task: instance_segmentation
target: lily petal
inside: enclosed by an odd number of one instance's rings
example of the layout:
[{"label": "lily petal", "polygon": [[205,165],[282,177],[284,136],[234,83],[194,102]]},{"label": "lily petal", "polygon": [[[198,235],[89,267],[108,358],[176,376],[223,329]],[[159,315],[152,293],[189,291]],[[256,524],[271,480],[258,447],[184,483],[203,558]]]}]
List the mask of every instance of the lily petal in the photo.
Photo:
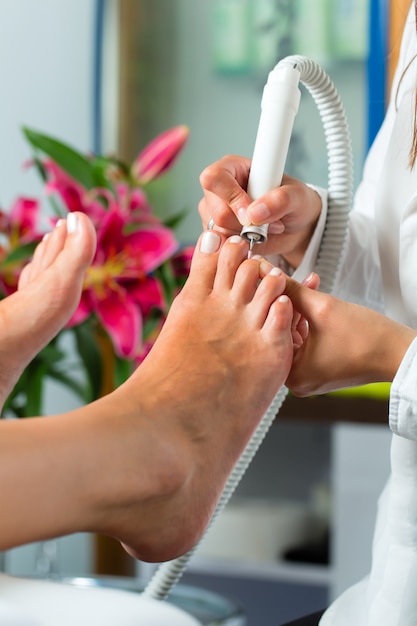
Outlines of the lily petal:
[{"label": "lily petal", "polygon": [[174,254],[179,249],[179,244],[171,230],[163,226],[144,229],[133,233],[126,237],[126,248],[129,249],[129,254],[133,259],[136,254],[140,262],[140,268],[143,273],[147,274],[153,271]]},{"label": "lily petal", "polygon": [[96,312],[99,319],[104,327],[108,332],[118,356],[129,359],[134,358],[141,348],[142,322],[142,318],[140,310],[125,289],[119,287],[117,290],[113,289],[105,295],[96,300]]},{"label": "lily petal", "polygon": [[166,304],[163,291],[160,282],[151,276],[146,276],[143,281],[137,281],[129,287],[129,294],[137,303],[139,305],[142,312],[143,318],[146,318],[150,311],[155,308],[162,310],[165,308]]},{"label": "lily petal", "polygon": [[189,128],[184,125],[179,125],[168,130],[162,133],[152,140],[137,157],[132,166],[132,177],[140,184],[144,184],[154,179],[162,174],[170,168],[184,146],[189,136]]},{"label": "lily petal", "polygon": [[93,311],[93,306],[90,300],[88,292],[83,292],[78,306],[76,310],[68,322],[67,321],[66,327],[69,328],[80,324],[86,320]]},{"label": "lily petal", "polygon": [[30,241],[40,237],[40,232],[37,227],[40,214],[40,203],[35,199],[23,197],[19,197],[14,203],[10,211],[10,223],[14,225],[18,226],[19,231],[22,241]]}]

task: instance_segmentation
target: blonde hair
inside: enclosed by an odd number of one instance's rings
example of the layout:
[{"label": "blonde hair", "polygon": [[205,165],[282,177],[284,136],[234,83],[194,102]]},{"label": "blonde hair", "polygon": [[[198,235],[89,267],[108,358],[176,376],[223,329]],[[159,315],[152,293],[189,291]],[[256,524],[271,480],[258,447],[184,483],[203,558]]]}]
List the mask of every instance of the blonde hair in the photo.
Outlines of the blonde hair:
[{"label": "blonde hair", "polygon": [[[409,152],[409,165],[410,169],[414,168],[417,158],[417,86],[416,89],[414,99],[413,124],[412,140]],[[415,0],[414,3],[415,10],[416,28],[417,32],[417,0]],[[403,75],[408,69],[412,62],[416,59],[416,55],[410,62],[405,69]]]}]

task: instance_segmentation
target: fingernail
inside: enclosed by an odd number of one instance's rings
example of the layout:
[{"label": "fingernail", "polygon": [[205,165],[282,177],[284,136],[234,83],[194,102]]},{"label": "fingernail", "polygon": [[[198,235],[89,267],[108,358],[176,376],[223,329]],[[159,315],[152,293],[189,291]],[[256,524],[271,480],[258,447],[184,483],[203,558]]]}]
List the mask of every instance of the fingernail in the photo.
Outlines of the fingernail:
[{"label": "fingernail", "polygon": [[76,232],[78,228],[78,216],[74,213],[70,212],[67,216],[67,233],[72,234]]},{"label": "fingernail", "polygon": [[247,209],[243,208],[239,208],[237,212],[237,216],[239,221],[241,225],[245,226],[250,224],[250,218],[249,220]]},{"label": "fingernail", "polygon": [[307,286],[311,281],[313,277],[313,275],[314,274],[310,273],[303,279],[301,284],[305,286]]},{"label": "fingernail", "polygon": [[253,205],[248,208],[248,213],[251,220],[257,223],[261,223],[265,220],[269,218],[271,215],[269,208],[265,203],[261,202]]},{"label": "fingernail", "polygon": [[281,222],[274,222],[269,225],[269,226],[268,230],[270,234],[281,234],[285,231],[285,227],[283,223]]},{"label": "fingernail", "polygon": [[220,236],[212,230],[208,230],[210,231],[205,231],[202,237],[200,245],[200,251],[207,254],[211,254],[218,251],[220,246],[221,240]]}]

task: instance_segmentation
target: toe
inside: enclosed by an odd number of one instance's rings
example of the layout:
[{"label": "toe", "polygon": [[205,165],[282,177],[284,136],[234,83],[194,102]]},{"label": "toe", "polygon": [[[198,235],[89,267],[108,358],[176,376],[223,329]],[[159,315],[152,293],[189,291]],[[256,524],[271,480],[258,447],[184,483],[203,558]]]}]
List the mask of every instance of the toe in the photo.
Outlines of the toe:
[{"label": "toe", "polygon": [[206,291],[211,291],[215,280],[220,250],[224,237],[216,231],[212,230],[206,230],[200,237],[195,248],[192,260],[189,276],[185,288],[189,290],[190,286],[194,289],[201,288]]},{"label": "toe", "polygon": [[66,235],[61,256],[66,260],[69,255],[73,264],[76,269],[85,270],[91,263],[94,257],[96,246],[96,233],[93,225],[90,219],[83,213],[75,212],[68,215],[66,226]]},{"label": "toe", "polygon": [[272,305],[283,293],[286,286],[286,282],[284,274],[276,267],[272,272],[268,274],[260,281],[253,299],[252,307],[255,313],[256,321],[259,326],[262,326],[267,316]]},{"label": "toe", "polygon": [[227,239],[219,255],[218,269],[216,275],[214,287],[218,291],[226,290],[228,291],[232,289],[235,283],[236,278],[236,274],[243,261],[247,260],[248,250],[248,243],[238,235],[233,235]]}]

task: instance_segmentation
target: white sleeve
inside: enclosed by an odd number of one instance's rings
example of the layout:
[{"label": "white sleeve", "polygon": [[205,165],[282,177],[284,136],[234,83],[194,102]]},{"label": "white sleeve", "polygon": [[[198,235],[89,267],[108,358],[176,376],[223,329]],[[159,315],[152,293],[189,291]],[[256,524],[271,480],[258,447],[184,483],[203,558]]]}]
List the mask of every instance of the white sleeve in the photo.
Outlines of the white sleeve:
[{"label": "white sleeve", "polygon": [[396,116],[396,101],[400,84],[402,90],[407,88],[407,81],[412,80],[412,73],[406,75],[406,80],[402,80],[404,70],[415,54],[416,39],[415,30],[414,3],[411,3],[400,51],[399,60],[393,80],[388,108],[382,125],[368,153],[364,166],[362,180],[356,192],[350,218],[346,251],[343,257],[340,278],[335,295],[350,301],[363,304],[384,313],[383,293],[376,227],[375,213],[377,198],[377,190],[381,180],[381,175]]},{"label": "white sleeve", "polygon": [[327,190],[313,185],[307,185],[318,193],[321,198],[322,204],[322,209],[314,232],[302,261],[298,267],[294,272],[293,276],[296,281],[301,281],[310,273],[314,270],[326,223],[327,215]]},{"label": "white sleeve", "polygon": [[393,432],[405,438],[417,440],[417,337],[411,344],[402,361],[391,386],[390,399],[390,409],[389,413],[390,427]]}]

